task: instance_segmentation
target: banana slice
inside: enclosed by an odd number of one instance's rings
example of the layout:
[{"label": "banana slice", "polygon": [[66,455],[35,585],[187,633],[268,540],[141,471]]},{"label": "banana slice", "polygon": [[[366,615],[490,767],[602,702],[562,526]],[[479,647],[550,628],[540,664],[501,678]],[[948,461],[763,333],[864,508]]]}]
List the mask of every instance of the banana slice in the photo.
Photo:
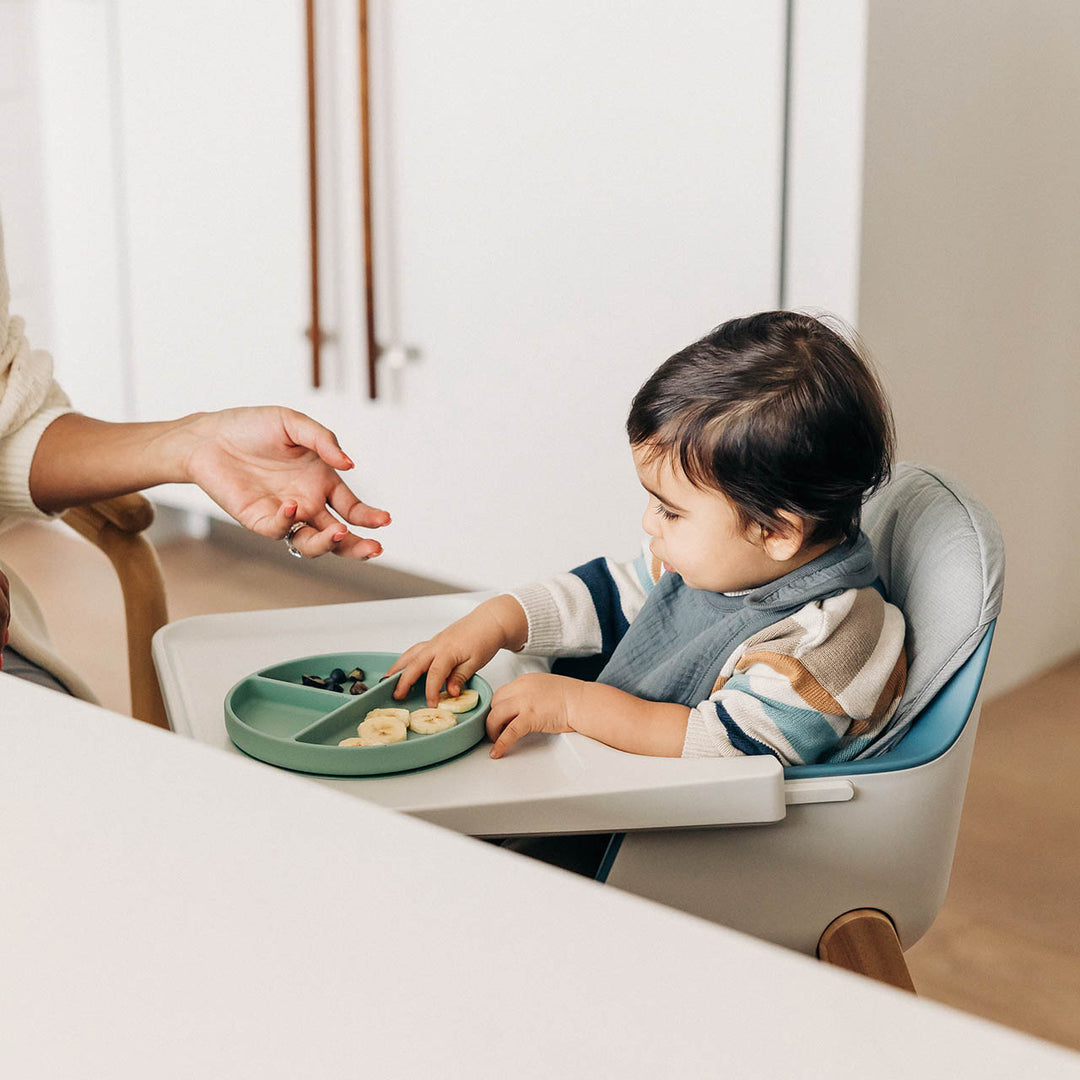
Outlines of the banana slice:
[{"label": "banana slice", "polygon": [[345,738],[338,743],[339,746],[359,746],[364,745],[361,739],[357,737],[358,738]]},{"label": "banana slice", "polygon": [[[397,719],[407,726],[409,722],[410,712],[407,708],[399,708],[383,707],[370,710],[365,716],[365,720],[378,717],[388,717]],[[362,732],[358,729],[358,734],[363,734]]]},{"label": "banana slice", "polygon": [[447,691],[441,691],[439,698],[439,708],[455,713],[462,713],[470,711],[476,707],[479,701],[479,693],[474,689],[464,689],[458,697],[451,697]]},{"label": "banana slice", "polygon": [[418,734],[433,734],[457,725],[457,718],[453,713],[441,708],[423,708],[410,713],[409,727]]},{"label": "banana slice", "polygon": [[407,731],[406,724],[400,718],[388,716],[370,716],[359,724],[358,729],[360,745],[367,746],[389,744],[405,741],[407,737]]}]

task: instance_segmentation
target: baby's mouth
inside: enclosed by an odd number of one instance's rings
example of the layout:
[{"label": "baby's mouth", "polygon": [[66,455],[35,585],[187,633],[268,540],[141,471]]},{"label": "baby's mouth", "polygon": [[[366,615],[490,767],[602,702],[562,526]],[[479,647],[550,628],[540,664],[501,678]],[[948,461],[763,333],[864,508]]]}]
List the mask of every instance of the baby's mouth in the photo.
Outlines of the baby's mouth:
[{"label": "baby's mouth", "polygon": [[655,551],[650,544],[650,552],[653,556],[655,558],[659,560],[665,572],[672,573],[676,572],[674,567],[660,556]]}]

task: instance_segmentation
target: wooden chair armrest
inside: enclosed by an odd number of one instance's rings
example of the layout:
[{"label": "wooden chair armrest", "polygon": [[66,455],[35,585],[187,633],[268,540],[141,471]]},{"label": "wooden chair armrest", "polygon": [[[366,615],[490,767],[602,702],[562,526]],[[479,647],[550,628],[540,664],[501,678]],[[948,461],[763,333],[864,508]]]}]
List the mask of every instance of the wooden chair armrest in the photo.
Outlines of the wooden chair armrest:
[{"label": "wooden chair armrest", "polygon": [[65,523],[104,552],[114,567],[120,582],[125,609],[132,710],[133,717],[167,729],[169,725],[152,659],[151,640],[155,631],[168,621],[164,583],[157,555],[149,541],[141,533],[154,521],[153,505],[141,494],[136,493],[70,509],[61,516]]},{"label": "wooden chair armrest", "polygon": [[154,510],[149,500],[139,493],[133,493],[70,509],[64,513],[63,520],[82,534],[87,535],[76,522],[85,522],[98,530],[104,521],[126,534],[136,534],[148,528],[154,519]]}]

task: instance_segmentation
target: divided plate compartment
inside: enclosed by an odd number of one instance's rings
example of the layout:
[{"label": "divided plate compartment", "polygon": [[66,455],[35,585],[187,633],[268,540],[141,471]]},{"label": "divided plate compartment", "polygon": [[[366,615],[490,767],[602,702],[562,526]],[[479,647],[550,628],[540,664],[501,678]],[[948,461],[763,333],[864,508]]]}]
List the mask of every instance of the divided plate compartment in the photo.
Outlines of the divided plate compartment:
[{"label": "divided plate compartment", "polygon": [[[402,702],[392,699],[397,678],[383,679],[386,671],[397,658],[397,653],[345,653],[308,656],[266,667],[239,681],[227,694],[224,703],[225,728],[235,745],[250,756],[291,770],[325,776],[370,776],[411,770],[433,765],[466,752],[483,738],[492,695],[491,685],[476,675],[465,686],[478,692],[479,700],[475,709],[457,715],[457,725],[436,734],[420,735],[409,729],[405,742],[367,747],[340,747],[339,741],[357,735],[357,726],[371,710],[383,707],[415,709],[426,708],[423,677]],[[302,675],[327,676],[335,667],[347,672],[360,667],[370,689],[358,695],[301,685]]]}]

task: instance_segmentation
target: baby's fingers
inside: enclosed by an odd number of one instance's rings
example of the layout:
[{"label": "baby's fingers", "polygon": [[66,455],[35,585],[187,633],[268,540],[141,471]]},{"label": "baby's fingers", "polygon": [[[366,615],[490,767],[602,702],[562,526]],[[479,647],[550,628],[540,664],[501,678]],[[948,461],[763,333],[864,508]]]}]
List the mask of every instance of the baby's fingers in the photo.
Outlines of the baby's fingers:
[{"label": "baby's fingers", "polygon": [[460,695],[468,681],[476,672],[477,666],[469,661],[458,665],[446,680],[447,691],[452,698]]},{"label": "baby's fingers", "polygon": [[495,760],[505,754],[506,750],[527,733],[527,726],[517,708],[508,699],[503,686],[495,695],[486,722],[486,730],[488,737],[494,744],[489,755]]},{"label": "baby's fingers", "polygon": [[504,756],[508,749],[530,730],[520,715],[507,721],[496,738],[490,752],[490,757],[495,760]]},{"label": "baby's fingers", "polygon": [[404,699],[414,684],[427,669],[431,659],[431,654],[429,643],[425,642],[414,646],[404,652],[387,671],[387,677],[400,671],[401,675],[393,692],[393,697],[399,700]]},{"label": "baby's fingers", "polygon": [[429,707],[437,706],[440,692],[451,673],[458,663],[460,657],[444,653],[434,657],[428,669],[426,684],[426,699]]}]

